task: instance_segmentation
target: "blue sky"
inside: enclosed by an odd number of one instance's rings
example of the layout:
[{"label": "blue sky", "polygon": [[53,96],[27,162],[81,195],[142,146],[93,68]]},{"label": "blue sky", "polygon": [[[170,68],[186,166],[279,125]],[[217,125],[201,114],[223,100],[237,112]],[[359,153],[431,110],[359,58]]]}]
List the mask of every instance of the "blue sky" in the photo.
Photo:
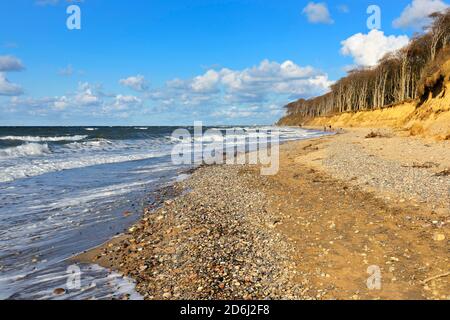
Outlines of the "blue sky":
[{"label": "blue sky", "polygon": [[[345,70],[358,66],[371,66],[385,53],[405,45],[410,37],[425,25],[427,14],[448,7],[444,0],[402,0],[390,1],[340,0],[332,1],[182,0],[131,0],[127,1],[95,0],[17,0],[0,2],[0,125],[188,125],[199,119],[208,124],[271,124],[283,114],[282,108],[285,103],[302,97],[307,98],[324,93],[332,82],[345,75]],[[375,3],[381,10],[381,30],[370,30],[367,26],[367,7]],[[81,30],[68,30],[66,8],[74,4],[81,9]]]}]

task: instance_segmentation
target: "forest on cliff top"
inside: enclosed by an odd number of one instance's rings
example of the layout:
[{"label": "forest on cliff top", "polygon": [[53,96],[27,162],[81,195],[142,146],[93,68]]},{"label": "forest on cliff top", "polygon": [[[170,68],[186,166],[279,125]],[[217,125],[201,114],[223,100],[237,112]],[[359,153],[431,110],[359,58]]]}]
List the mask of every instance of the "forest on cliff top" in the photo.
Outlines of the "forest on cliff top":
[{"label": "forest on cliff top", "polygon": [[399,50],[385,55],[374,68],[358,68],[350,71],[347,76],[340,79],[331,86],[329,92],[321,96],[310,99],[301,99],[286,106],[287,112],[286,117],[294,117],[300,121],[322,116],[332,115],[347,112],[355,112],[365,110],[373,110],[393,105],[408,100],[416,100],[423,101],[436,92],[440,92],[445,79],[438,72],[441,67],[450,57],[450,9],[442,13],[435,13],[431,15],[432,23],[424,29],[423,33],[415,35],[408,45]]}]

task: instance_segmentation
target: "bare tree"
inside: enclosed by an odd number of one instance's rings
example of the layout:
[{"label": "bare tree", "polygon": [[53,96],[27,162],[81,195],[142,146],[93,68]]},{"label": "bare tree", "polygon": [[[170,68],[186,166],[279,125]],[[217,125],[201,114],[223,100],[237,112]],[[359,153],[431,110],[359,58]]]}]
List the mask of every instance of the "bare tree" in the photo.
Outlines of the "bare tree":
[{"label": "bare tree", "polygon": [[307,118],[340,113],[381,108],[410,99],[416,99],[424,95],[426,85],[424,78],[434,71],[441,62],[438,61],[450,58],[450,9],[442,13],[431,14],[433,21],[424,34],[415,35],[409,44],[396,52],[390,53],[381,59],[377,66],[370,68],[361,68],[349,71],[347,76],[342,78],[331,86],[331,91],[325,95],[307,100],[301,99],[286,106],[288,115],[296,115],[296,117]]}]

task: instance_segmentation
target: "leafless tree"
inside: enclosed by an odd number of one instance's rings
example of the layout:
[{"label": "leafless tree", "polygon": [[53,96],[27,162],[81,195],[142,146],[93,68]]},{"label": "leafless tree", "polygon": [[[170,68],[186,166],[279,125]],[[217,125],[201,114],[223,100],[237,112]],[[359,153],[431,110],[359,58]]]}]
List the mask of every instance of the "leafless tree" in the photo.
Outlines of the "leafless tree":
[{"label": "leafless tree", "polygon": [[347,76],[342,78],[332,85],[328,94],[307,100],[301,99],[286,106],[288,116],[294,115],[298,118],[306,119],[308,118],[345,112],[351,112],[381,108],[410,99],[418,99],[425,93],[427,85],[424,79],[437,69],[436,65],[441,64],[443,60],[450,58],[450,9],[442,13],[436,13],[429,16],[434,20],[423,34],[415,35],[408,45],[396,52],[390,53],[381,59],[376,67],[368,68],[360,68],[349,71]]}]

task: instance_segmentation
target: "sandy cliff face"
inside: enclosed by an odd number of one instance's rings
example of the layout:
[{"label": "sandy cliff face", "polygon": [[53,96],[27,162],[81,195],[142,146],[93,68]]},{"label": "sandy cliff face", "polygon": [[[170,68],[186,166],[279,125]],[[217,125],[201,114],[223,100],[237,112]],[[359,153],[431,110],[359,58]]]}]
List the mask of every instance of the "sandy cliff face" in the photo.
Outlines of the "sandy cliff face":
[{"label": "sandy cliff face", "polygon": [[315,118],[307,122],[307,125],[316,126],[328,126],[330,125],[334,127],[397,127],[402,126],[408,118],[412,116],[416,110],[415,102],[408,102],[388,108],[378,110],[357,112],[358,113],[344,113],[332,116]]},{"label": "sandy cliff face", "polygon": [[434,136],[435,137],[448,140],[450,139],[450,61],[448,61],[438,73],[433,76],[433,81],[423,100],[419,103],[417,108],[413,114],[408,118],[404,124],[404,126],[411,134],[416,135]]},{"label": "sandy cliff face", "polygon": [[287,125],[328,126],[341,128],[350,127],[388,127],[403,130],[412,135],[431,137],[441,140],[450,140],[450,61],[447,61],[440,70],[427,79],[423,96],[420,100],[414,101],[409,101],[382,109],[370,111],[364,111],[353,113],[345,113],[306,120],[295,116],[296,115],[288,116],[280,120],[280,125]]}]

